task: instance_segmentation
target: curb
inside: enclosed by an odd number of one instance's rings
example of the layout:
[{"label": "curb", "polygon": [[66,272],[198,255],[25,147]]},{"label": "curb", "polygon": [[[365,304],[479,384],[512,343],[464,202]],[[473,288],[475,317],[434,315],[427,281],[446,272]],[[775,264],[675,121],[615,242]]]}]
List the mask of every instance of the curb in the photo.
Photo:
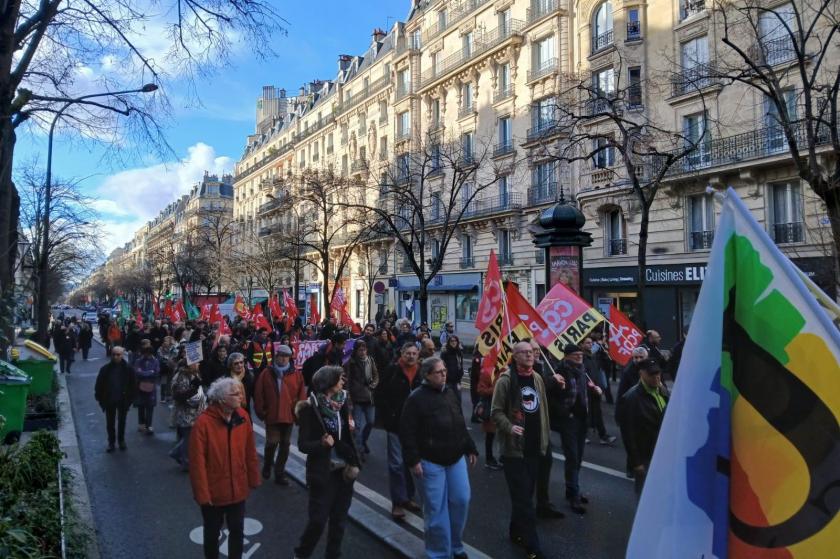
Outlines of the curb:
[{"label": "curb", "polygon": [[89,528],[90,532],[87,541],[85,556],[88,559],[100,559],[100,554],[93,515],[83,467],[70,399],[65,377],[60,374],[56,373],[60,389],[57,396],[57,406],[59,413],[59,427],[57,433],[61,450],[66,454],[61,464],[73,472],[74,481],[71,485],[71,496],[81,524]]}]

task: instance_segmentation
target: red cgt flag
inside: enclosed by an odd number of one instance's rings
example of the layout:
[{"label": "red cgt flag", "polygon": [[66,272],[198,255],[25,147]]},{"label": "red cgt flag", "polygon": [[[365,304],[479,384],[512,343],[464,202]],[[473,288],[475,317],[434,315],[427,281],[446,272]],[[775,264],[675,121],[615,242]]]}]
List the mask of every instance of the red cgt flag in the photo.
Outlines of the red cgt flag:
[{"label": "red cgt flag", "polygon": [[199,319],[205,321],[210,321],[211,315],[212,303],[207,303],[202,306],[201,313]]},{"label": "red cgt flag", "polygon": [[159,304],[157,300],[153,300],[153,310],[155,319],[159,319],[161,316],[161,310]]},{"label": "red cgt flag", "polygon": [[185,321],[187,318],[187,314],[183,304],[183,300],[178,300],[178,302],[174,305],[172,314],[173,318],[173,321]]},{"label": "red cgt flag", "polygon": [[609,354],[612,360],[624,367],[630,360],[632,355],[632,350],[640,345],[644,337],[642,333],[628,317],[612,305],[610,306],[609,339]]},{"label": "red cgt flag", "polygon": [[318,310],[317,305],[317,301],[315,297],[310,297],[309,308],[309,323],[315,325],[319,324],[321,319]]},{"label": "red cgt flag", "polygon": [[261,304],[258,303],[254,308],[253,317],[255,328],[258,330],[264,328],[271,332],[272,327],[264,315]]},{"label": "red cgt flag", "polygon": [[168,298],[165,303],[164,310],[164,316],[173,322],[175,321],[174,316],[174,311],[172,301]]},{"label": "red cgt flag", "polygon": [[277,294],[273,293],[269,299],[268,304],[268,308],[271,315],[273,321],[277,321],[283,316],[283,312],[279,302],[279,298]]},{"label": "red cgt flag", "polygon": [[250,312],[241,295],[237,295],[235,299],[234,308],[235,312],[244,320],[250,320],[252,317]]}]

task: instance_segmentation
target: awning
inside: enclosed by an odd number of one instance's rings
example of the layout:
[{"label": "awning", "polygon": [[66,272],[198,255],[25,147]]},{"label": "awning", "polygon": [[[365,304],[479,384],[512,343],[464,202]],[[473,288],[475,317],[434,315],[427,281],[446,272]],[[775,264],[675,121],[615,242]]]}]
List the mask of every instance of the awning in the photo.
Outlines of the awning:
[{"label": "awning", "polygon": [[475,284],[456,284],[454,285],[446,285],[434,286],[430,285],[427,287],[427,291],[432,292],[441,292],[462,291],[466,291],[477,290],[478,286]]}]

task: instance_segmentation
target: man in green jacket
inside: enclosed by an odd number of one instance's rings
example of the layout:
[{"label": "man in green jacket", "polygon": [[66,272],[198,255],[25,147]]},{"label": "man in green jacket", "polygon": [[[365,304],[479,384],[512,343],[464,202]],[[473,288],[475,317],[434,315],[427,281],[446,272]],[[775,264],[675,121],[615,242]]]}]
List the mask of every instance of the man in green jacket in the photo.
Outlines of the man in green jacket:
[{"label": "man in green jacket", "polygon": [[491,404],[491,414],[500,443],[505,476],[511,499],[512,509],[509,533],[511,540],[525,547],[528,559],[543,559],[543,555],[536,530],[536,511],[534,503],[534,496],[540,461],[550,459],[549,432],[549,414],[545,388],[542,378],[534,372],[534,352],[529,342],[518,342],[513,349],[513,363],[509,369],[501,374],[496,383]]}]

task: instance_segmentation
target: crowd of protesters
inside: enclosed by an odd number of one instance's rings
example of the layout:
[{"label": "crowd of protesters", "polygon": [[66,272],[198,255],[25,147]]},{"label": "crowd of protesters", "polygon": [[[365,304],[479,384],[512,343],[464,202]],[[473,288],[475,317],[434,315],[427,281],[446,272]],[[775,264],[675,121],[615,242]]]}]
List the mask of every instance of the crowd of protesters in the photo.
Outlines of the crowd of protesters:
[{"label": "crowd of protesters", "polygon": [[[483,370],[481,356],[467,357],[451,322],[444,325],[436,345],[425,322],[415,329],[409,321],[385,314],[378,323],[346,330],[332,318],[316,326],[276,321],[270,330],[238,318],[228,324],[231,334],[223,335],[207,321],[122,323],[103,315],[99,324],[100,337],[110,358],[97,377],[95,398],[107,416],[108,452],[125,449],[125,422],[130,406],[138,410],[138,430],[152,437],[154,408],[159,401],[171,405],[170,426],[177,431],[178,443],[169,454],[189,476],[204,519],[205,557],[218,557],[218,535],[223,523],[229,528],[229,557],[240,557],[245,501],[251,489],[273,476],[275,484],[289,485],[286,470],[295,424],[298,428],[297,448],[306,455],[306,481],[309,492],[308,520],[294,557],[309,557],[326,527],[328,557],[338,557],[356,477],[371,452],[369,437],[375,425],[385,430],[387,463],[392,517],[396,522],[422,510],[427,557],[466,558],[462,537],[470,501],[469,469],[480,455],[466,427],[469,422],[480,423],[484,436],[484,468],[503,471],[511,500],[509,536],[532,559],[544,557],[536,529],[537,519],[560,519],[565,515],[549,498],[553,432],[558,435],[564,456],[565,498],[572,512],[585,515],[590,498],[582,491],[579,474],[589,436],[608,446],[617,439],[604,427],[604,406],[616,402],[616,416],[627,453],[627,472],[641,490],[668,398],[661,372],[677,368],[659,346],[659,334],[651,330],[625,369],[614,365],[598,332],[564,348],[564,359],[554,360],[532,340],[514,344],[509,367],[501,371]],[[70,321],[52,330],[57,352],[80,347],[83,328]],[[297,368],[294,361],[297,342],[323,340],[323,346]],[[265,425],[265,445],[260,469],[252,426],[253,415]],[[469,378],[472,414],[462,414],[462,377]],[[199,342],[204,359],[188,364],[186,344]],[[73,355],[68,353],[61,368],[69,374]],[[610,383],[619,382],[615,396]],[[353,350],[344,353],[349,339]]]}]

